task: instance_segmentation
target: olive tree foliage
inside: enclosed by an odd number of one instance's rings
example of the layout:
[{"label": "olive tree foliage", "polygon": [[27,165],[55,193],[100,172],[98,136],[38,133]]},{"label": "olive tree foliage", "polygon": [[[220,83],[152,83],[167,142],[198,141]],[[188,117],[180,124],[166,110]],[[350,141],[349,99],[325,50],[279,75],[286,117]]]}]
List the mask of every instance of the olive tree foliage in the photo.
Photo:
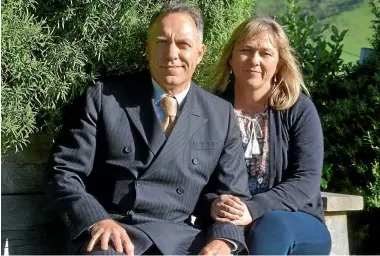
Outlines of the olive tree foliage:
[{"label": "olive tree foliage", "polygon": [[[12,0],[2,2],[2,90],[2,120],[1,135],[3,152],[20,150],[28,144],[31,134],[43,130],[54,136],[62,124],[62,108],[80,94],[101,75],[129,73],[147,68],[145,49],[148,25],[152,14],[168,1],[136,0],[107,1],[97,0],[54,0],[50,1],[26,0]],[[219,55],[219,51],[231,32],[241,21],[251,15],[253,0],[192,0],[201,7],[205,21],[205,43],[208,47],[203,61],[196,71],[195,80],[207,86],[212,64]]]},{"label": "olive tree foliage", "polygon": [[48,26],[46,19],[38,19],[34,12],[37,8],[37,3],[33,1],[21,0],[15,0],[3,3],[2,12],[2,61],[1,65],[2,73],[2,107],[1,111],[2,119],[1,135],[3,152],[10,148],[19,150],[28,143],[30,135],[46,124],[43,119],[55,115],[59,106],[70,98],[73,92],[72,88],[78,87],[79,83],[85,82],[87,77],[84,68],[87,58],[76,41],[63,40],[58,44],[54,42],[54,29]]}]

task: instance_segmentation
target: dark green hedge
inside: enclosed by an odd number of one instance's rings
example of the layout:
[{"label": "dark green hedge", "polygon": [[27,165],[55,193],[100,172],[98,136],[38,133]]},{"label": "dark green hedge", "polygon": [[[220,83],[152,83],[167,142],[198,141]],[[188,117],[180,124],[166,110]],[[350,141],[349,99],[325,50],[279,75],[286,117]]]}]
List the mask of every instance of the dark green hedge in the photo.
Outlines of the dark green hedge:
[{"label": "dark green hedge", "polygon": [[[373,49],[373,55],[362,64],[353,63],[344,67],[338,81],[324,98],[318,101],[322,102],[320,110],[325,137],[325,169],[324,175],[328,182],[328,189],[332,191],[343,192],[363,195],[365,199],[365,205],[367,209],[380,208],[380,89],[380,0],[371,0],[370,4],[375,17],[372,24],[373,34],[371,41]],[[323,93],[318,96],[323,98]]]}]

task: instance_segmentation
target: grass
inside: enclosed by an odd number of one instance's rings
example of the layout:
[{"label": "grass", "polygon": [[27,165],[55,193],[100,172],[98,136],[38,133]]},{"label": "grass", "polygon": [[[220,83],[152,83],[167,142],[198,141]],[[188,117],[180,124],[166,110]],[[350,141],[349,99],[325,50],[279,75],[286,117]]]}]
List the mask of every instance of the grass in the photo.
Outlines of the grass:
[{"label": "grass", "polygon": [[[371,21],[374,17],[369,6],[369,0],[357,0],[356,3],[345,9],[341,5],[339,8],[335,7],[345,1],[341,0],[327,0],[321,1],[316,4],[317,7],[312,12],[311,7],[312,0],[299,0],[299,3],[305,13],[311,13],[315,16],[321,18],[321,23],[326,24],[334,25],[341,31],[345,29],[349,30],[347,33],[343,42],[344,46],[342,56],[342,58],[345,62],[358,61],[360,54],[360,49],[363,47],[371,47],[368,39],[372,37]],[[286,11],[287,0],[257,0],[254,11],[258,15],[274,15],[278,16],[282,14]],[[331,34],[331,30],[327,30],[325,34],[328,39]],[[351,2],[351,3],[356,1],[346,1],[346,3]],[[323,16],[330,16],[326,18]]]},{"label": "grass", "polygon": [[360,48],[365,47],[371,47],[371,46],[368,40],[372,36],[371,21],[374,17],[368,4],[369,0],[365,0],[363,4],[353,10],[344,12],[338,15],[328,18],[323,21],[324,23],[328,23],[336,26],[339,30],[348,29],[348,31],[343,42],[344,45],[343,50],[342,58],[346,61],[355,61],[359,60],[360,52]]}]

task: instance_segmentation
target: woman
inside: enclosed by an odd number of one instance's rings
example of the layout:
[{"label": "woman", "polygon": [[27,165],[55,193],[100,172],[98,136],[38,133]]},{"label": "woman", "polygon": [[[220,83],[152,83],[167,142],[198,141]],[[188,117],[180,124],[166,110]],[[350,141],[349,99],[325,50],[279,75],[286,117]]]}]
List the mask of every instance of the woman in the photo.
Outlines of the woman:
[{"label": "woman", "polygon": [[241,133],[249,177],[249,188],[253,198],[245,203],[232,196],[224,195],[214,201],[212,209],[212,218],[217,221],[229,221],[239,225],[247,225],[247,246],[251,255],[266,254],[276,255],[297,254],[329,254],[331,247],[330,235],[324,223],[322,200],[320,194],[320,183],[323,160],[323,137],[320,121],[315,107],[309,98],[301,93],[301,89],[307,94],[299,66],[292,52],[288,39],[281,26],[272,19],[264,18],[260,19],[248,19],[235,30],[225,47],[219,62],[215,78],[217,82],[216,93],[233,103]]}]

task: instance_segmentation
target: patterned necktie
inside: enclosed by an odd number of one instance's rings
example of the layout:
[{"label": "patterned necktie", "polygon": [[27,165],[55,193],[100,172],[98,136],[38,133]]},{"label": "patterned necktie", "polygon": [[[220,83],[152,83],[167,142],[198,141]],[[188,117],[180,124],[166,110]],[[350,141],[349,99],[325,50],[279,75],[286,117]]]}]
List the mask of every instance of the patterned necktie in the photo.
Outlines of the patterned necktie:
[{"label": "patterned necktie", "polygon": [[164,131],[166,136],[168,136],[173,128],[175,124],[177,114],[178,110],[178,104],[176,99],[172,96],[166,95],[165,97],[160,100],[160,105],[162,108],[165,114],[165,118],[162,122],[162,127]]}]

